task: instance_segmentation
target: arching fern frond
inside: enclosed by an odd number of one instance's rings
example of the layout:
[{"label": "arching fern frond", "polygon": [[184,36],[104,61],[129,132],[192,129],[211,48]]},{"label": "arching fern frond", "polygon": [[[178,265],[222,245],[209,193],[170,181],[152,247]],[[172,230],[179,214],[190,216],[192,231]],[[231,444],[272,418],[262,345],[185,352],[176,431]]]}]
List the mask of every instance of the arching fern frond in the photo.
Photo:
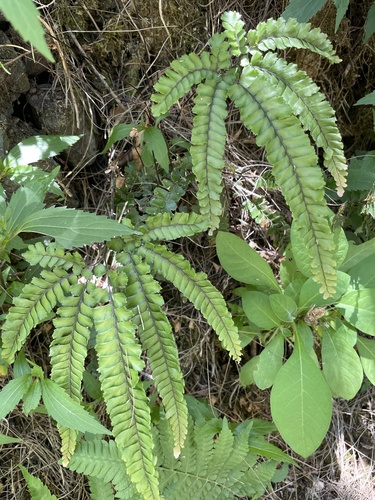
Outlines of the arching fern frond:
[{"label": "arching fern frond", "polygon": [[3,326],[2,343],[2,356],[3,360],[10,364],[14,361],[15,354],[23,345],[32,328],[44,321],[50,316],[58,301],[61,302],[65,293],[69,292],[71,286],[77,282],[77,276],[74,274],[69,274],[63,269],[56,267],[53,272],[45,269],[41,271],[40,277],[34,277],[31,282],[25,286],[19,296],[14,298],[12,307],[10,308],[5,322]]},{"label": "arching fern frond", "polygon": [[[74,471],[99,479],[108,484],[112,482],[115,488],[117,493],[124,492],[126,493],[121,495],[116,494],[116,498],[135,500],[143,498],[138,493],[134,485],[130,480],[125,468],[119,451],[114,441],[93,440],[95,441],[82,441],[78,446],[69,464],[69,468]],[[101,500],[106,500],[103,496]]]},{"label": "arching fern frond", "polygon": [[311,23],[300,23],[295,19],[291,18],[287,20],[281,17],[277,20],[269,19],[265,22],[259,23],[256,29],[248,31],[248,41],[251,49],[256,48],[263,52],[279,49],[283,50],[287,48],[307,49],[326,58],[332,63],[338,63],[342,60],[336,54],[328,37],[317,28],[311,29]]},{"label": "arching fern frond", "polygon": [[216,68],[217,61],[207,52],[203,52],[199,55],[192,53],[182,56],[179,60],[174,60],[171,64],[171,68],[166,71],[164,76],[162,76],[154,87],[157,93],[152,95],[151,98],[154,103],[152,109],[154,116],[159,116],[167,112],[172,105],[174,104],[188,92],[192,86],[197,84],[207,78],[213,78],[217,77]]},{"label": "arching fern frond", "polygon": [[[91,281],[84,284],[79,283],[71,287],[71,296],[62,298],[61,305],[57,311],[57,316],[53,321],[55,328],[53,335],[53,340],[50,347],[50,353],[52,369],[50,378],[63,388],[73,400],[80,402],[82,398],[81,393],[81,388],[87,352],[87,346],[90,335],[90,329],[92,325],[92,309],[96,304],[87,292],[96,287]],[[64,466],[68,463],[74,451],[78,434],[76,431],[59,426],[59,430],[62,442],[62,460]]]},{"label": "arching fern frond", "polygon": [[347,164],[344,156],[341,136],[336,124],[335,114],[332,108],[318,87],[304,71],[299,70],[295,64],[288,63],[273,53],[267,53],[263,58],[255,57],[253,65],[269,78],[271,84],[279,89],[280,94],[292,109],[295,115],[299,117],[304,129],[310,133],[317,146],[323,149],[324,164],[333,177],[336,183],[338,196],[341,196],[346,186]]},{"label": "arching fern frond", "polygon": [[188,262],[180,255],[175,254],[169,251],[162,245],[155,246],[149,243],[139,249],[139,254],[143,256],[154,272],[160,274],[176,286],[185,297],[193,303],[195,307],[199,310],[216,332],[224,347],[235,360],[239,360],[241,355],[241,348],[237,329],[234,324],[225,302],[221,294],[208,280],[205,274],[201,272],[198,273],[193,270]]},{"label": "arching fern frond", "polygon": [[123,254],[118,255],[118,260],[124,264],[123,272],[128,276],[128,284],[126,288],[128,307],[134,313],[133,321],[137,326],[143,347],[146,349],[155,383],[163,402],[168,420],[171,426],[174,438],[174,455],[178,456],[184,443],[187,431],[187,406],[183,395],[184,391],[184,382],[178,359],[178,352],[172,332],[171,326],[163,310],[164,301],[160,293],[160,287],[150,273],[150,268],[146,263],[142,263],[137,255]]},{"label": "arching fern frond", "polygon": [[173,240],[181,237],[190,236],[207,230],[209,225],[208,221],[202,216],[193,212],[191,213],[175,213],[173,216],[167,213],[162,213],[146,219],[146,224],[145,233],[142,238],[144,242],[158,240]]},{"label": "arching fern frond", "polygon": [[135,337],[134,325],[130,321],[131,313],[126,307],[126,299],[123,293],[112,293],[109,289],[108,294],[108,304],[95,308],[93,316],[96,333],[96,349],[98,356],[98,367],[100,374],[101,386],[108,413],[110,417],[116,442],[126,466],[129,476],[144,499],[158,499],[159,495],[157,475],[155,468],[151,430],[150,410],[147,404],[147,398],[137,373],[143,369],[143,363],[140,358],[141,348]]},{"label": "arching fern frond", "polygon": [[54,269],[54,268],[59,267],[68,271],[73,265],[75,274],[79,274],[85,265],[81,256],[78,252],[66,252],[63,248],[58,246],[54,243],[50,243],[46,246],[39,242],[34,245],[30,245],[27,251],[21,255],[32,265],[39,265],[44,268]]},{"label": "arching fern frond", "polygon": [[246,127],[257,136],[257,144],[266,148],[268,158],[273,167],[273,173],[290,207],[299,230],[300,235],[306,245],[306,249],[312,260],[312,271],[314,280],[321,284],[321,293],[326,297],[334,295],[336,280],[336,263],[333,257],[334,245],[333,236],[328,219],[329,215],[324,196],[324,182],[321,171],[317,166],[317,158],[307,136],[303,132],[298,121],[293,115],[289,107],[278,94],[277,88],[270,88],[267,79],[261,74],[253,75],[254,69],[249,69],[248,73],[244,70],[241,79],[241,83],[230,87],[229,94],[240,111],[241,117]]},{"label": "arching fern frond", "polygon": [[195,115],[191,140],[192,146],[190,150],[193,164],[192,168],[198,183],[197,197],[200,205],[200,213],[209,220],[211,231],[219,226],[220,218],[222,211],[222,205],[220,201],[220,195],[222,190],[221,175],[224,164],[223,156],[226,140],[225,120],[227,116],[226,102],[228,83],[221,79],[209,79],[197,87],[197,94],[194,100],[195,104],[193,111]]}]

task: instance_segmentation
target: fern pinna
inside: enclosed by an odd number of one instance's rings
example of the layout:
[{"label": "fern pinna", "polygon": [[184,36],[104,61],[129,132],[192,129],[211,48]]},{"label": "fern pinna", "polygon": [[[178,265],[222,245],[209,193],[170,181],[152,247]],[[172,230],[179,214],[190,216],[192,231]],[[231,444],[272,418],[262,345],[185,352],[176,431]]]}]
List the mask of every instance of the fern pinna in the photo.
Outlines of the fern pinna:
[{"label": "fern pinna", "polygon": [[[178,353],[171,327],[163,308],[163,300],[155,274],[159,274],[174,284],[186,298],[191,301],[217,333],[223,345],[234,359],[239,360],[241,351],[238,333],[221,293],[208,281],[206,274],[195,272],[183,257],[174,254],[159,242],[191,235],[207,230],[207,223],[201,215],[178,213],[174,215],[162,214],[148,218],[145,224],[139,228],[138,236],[116,239],[108,243],[111,266],[98,265],[91,269],[78,252],[67,252],[53,244],[45,245],[38,243],[29,247],[23,256],[32,265],[41,267],[40,276],[33,279],[14,300],[3,326],[1,357],[6,363],[13,363],[16,354],[23,346],[32,328],[53,317],[54,331],[50,351],[53,381],[63,388],[73,400],[81,402],[81,389],[89,346],[94,342],[102,394],[112,423],[112,430],[121,459],[125,462],[127,473],[142,498],[159,498],[160,494],[148,399],[139,374],[145,368],[141,350],[146,350],[156,387],[163,401],[167,421],[171,428],[174,456],[178,458],[185,443],[188,427],[188,410],[183,396],[184,384],[178,360]],[[78,436],[73,419],[71,428],[59,426],[62,443],[63,465],[69,463],[77,444]]]},{"label": "fern pinna", "polygon": [[302,24],[293,19],[271,19],[246,33],[240,15],[235,12],[227,12],[222,15],[223,32],[212,37],[210,41],[210,52],[192,53],[172,62],[170,67],[155,85],[152,110],[156,118],[164,114],[195,85],[196,91],[193,110],[194,118],[191,140],[192,168],[198,183],[198,198],[201,214],[207,218],[211,231],[218,227],[222,208],[220,200],[221,190],[221,172],[224,166],[224,154],[226,137],[225,124],[227,113],[227,98],[231,99],[239,110],[244,126],[256,135],[257,145],[264,146],[276,180],[282,191],[298,227],[300,237],[305,245],[312,276],[321,286],[320,291],[326,297],[334,295],[336,280],[335,246],[324,195],[325,182],[310,138],[323,150],[323,164],[335,179],[338,195],[342,195],[346,184],[346,165],[341,138],[335,120],[334,112],[324,96],[304,71],[280,58],[277,51],[289,48],[306,49],[316,53],[334,63],[340,62],[326,36],[317,29],[311,29],[310,24]]}]

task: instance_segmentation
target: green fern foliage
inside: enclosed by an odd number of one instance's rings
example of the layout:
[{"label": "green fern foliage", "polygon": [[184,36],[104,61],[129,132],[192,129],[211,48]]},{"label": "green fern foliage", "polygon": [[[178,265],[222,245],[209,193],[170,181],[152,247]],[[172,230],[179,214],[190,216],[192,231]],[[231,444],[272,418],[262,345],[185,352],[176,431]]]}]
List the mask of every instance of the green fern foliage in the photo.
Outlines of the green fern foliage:
[{"label": "green fern foliage", "polygon": [[135,337],[135,329],[130,320],[131,315],[126,306],[126,298],[122,293],[109,293],[109,303],[95,309],[93,317],[97,333],[96,342],[101,385],[108,412],[110,416],[116,442],[129,474],[143,498],[148,499],[159,499],[157,476],[154,464],[152,437],[150,428],[151,424],[146,395],[138,377],[138,372],[142,370],[144,364],[140,358],[141,348]]},{"label": "green fern foliage", "polygon": [[165,246],[148,244],[140,248],[140,253],[155,272],[159,273],[168,280],[172,282],[188,300],[190,300],[201,313],[216,332],[223,345],[234,359],[240,360],[241,354],[241,347],[237,330],[229,313],[224,300],[221,294],[217,290],[208,280],[206,275],[201,272],[197,273],[193,270],[188,262],[181,256],[168,251]]},{"label": "green fern foliage", "polygon": [[[173,455],[173,435],[166,419],[162,413],[160,421],[153,426],[153,431],[157,461],[156,467],[160,480],[160,494],[167,500],[182,498],[188,500],[220,500],[244,497],[255,499],[260,497],[265,491],[274,475],[278,462],[272,459],[259,462],[256,454],[250,450],[252,421],[232,430],[226,419],[194,419],[189,417],[188,435],[181,454],[177,459]],[[94,440],[80,443],[69,465],[70,469],[100,479],[106,483],[112,483],[116,491],[116,498],[124,498],[138,500],[139,496],[127,479],[127,471],[122,465],[120,453],[113,441]],[[119,491],[119,484],[129,486],[129,490],[123,488]]]},{"label": "green fern foliage", "polygon": [[191,54],[171,63],[172,70],[168,70],[155,86],[153,112],[156,117],[168,111],[171,106],[194,86],[196,90],[193,109],[194,117],[191,141],[192,169],[198,184],[197,196],[201,214],[208,220],[211,231],[218,228],[222,209],[220,197],[222,192],[221,173],[224,167],[224,155],[226,138],[225,123],[227,115],[227,98],[231,99],[239,110],[244,125],[257,136],[257,144],[265,148],[269,162],[273,165],[273,174],[290,207],[309,257],[311,273],[315,281],[321,285],[320,291],[326,297],[334,295],[336,282],[335,246],[324,194],[325,183],[318,165],[318,158],[311,144],[310,139],[323,151],[324,165],[334,178],[338,195],[342,195],[346,185],[347,166],[343,153],[342,141],[335,120],[334,112],[326,99],[309,77],[295,65],[283,60],[277,51],[292,48],[308,50],[328,59],[332,64],[340,61],[327,37],[317,29],[312,29],[310,24],[299,23],[293,19],[271,19],[246,33],[240,14],[226,11],[222,16],[223,32],[212,37],[210,41],[211,55],[205,52],[200,56]]},{"label": "green fern foliage", "polygon": [[118,257],[125,266],[123,270],[129,278],[126,290],[128,306],[133,313],[133,321],[137,325],[143,347],[146,349],[156,386],[162,399],[166,413],[174,435],[174,455],[178,457],[185,440],[187,431],[187,407],[183,397],[184,383],[178,360],[178,351],[174,339],[171,326],[163,310],[164,301],[160,293],[160,287],[151,274],[149,266],[141,260],[139,256],[123,253]]}]

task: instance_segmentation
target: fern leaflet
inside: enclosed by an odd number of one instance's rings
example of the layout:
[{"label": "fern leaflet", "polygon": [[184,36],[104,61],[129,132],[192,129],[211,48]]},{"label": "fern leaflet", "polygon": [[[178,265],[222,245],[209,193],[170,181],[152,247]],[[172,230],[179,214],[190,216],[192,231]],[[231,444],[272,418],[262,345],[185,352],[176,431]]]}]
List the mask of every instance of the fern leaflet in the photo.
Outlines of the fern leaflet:
[{"label": "fern leaflet", "polygon": [[192,144],[190,151],[193,164],[192,168],[198,183],[197,197],[200,205],[200,213],[209,220],[211,231],[219,226],[222,207],[220,200],[220,195],[222,190],[221,175],[224,164],[223,156],[225,147],[226,137],[225,120],[227,116],[226,101],[228,84],[223,80],[217,78],[208,80],[197,87],[197,94],[194,100],[195,104],[193,111],[195,115],[191,140]]},{"label": "fern leaflet", "polygon": [[163,245],[153,246],[151,243],[139,249],[139,253],[143,256],[155,273],[159,273],[175,285],[185,297],[193,303],[195,307],[199,310],[216,332],[223,345],[235,360],[239,360],[241,356],[241,348],[237,329],[234,324],[225,302],[219,291],[207,280],[207,276],[203,272],[196,273],[182,256],[169,252]]},{"label": "fern leaflet", "polygon": [[30,332],[34,327],[48,318],[59,300],[60,303],[65,294],[69,292],[71,286],[77,282],[77,276],[74,274],[69,274],[63,269],[59,268],[55,268],[53,272],[45,269],[41,271],[40,277],[34,277],[31,282],[25,286],[19,296],[14,298],[12,306],[9,311],[5,322],[3,326],[2,343],[2,358],[10,364],[14,361],[15,354],[20,350]]},{"label": "fern leaflet", "polygon": [[159,116],[167,112],[169,108],[187,93],[193,85],[198,83],[207,78],[214,78],[216,76],[216,60],[207,52],[202,52],[199,56],[194,53],[182,56],[179,60],[176,60],[171,63],[171,69],[167,70],[154,87],[157,92],[150,97],[154,102],[152,109],[154,116]]},{"label": "fern leaflet", "polygon": [[148,217],[146,221],[146,229],[140,228],[146,231],[142,238],[144,242],[156,240],[171,240],[186,236],[191,236],[200,232],[207,230],[208,226],[208,221],[199,214],[191,213],[176,213],[172,216],[167,213],[162,213],[152,217]]},{"label": "fern leaflet", "polygon": [[248,31],[248,41],[250,45],[250,49],[256,48],[263,52],[276,49],[283,50],[287,48],[307,49],[326,58],[332,63],[338,63],[342,60],[336,55],[331,43],[326,35],[317,28],[311,29],[311,23],[300,23],[294,18],[286,20],[282,17],[276,20],[270,18],[265,22],[259,23],[256,29]]},{"label": "fern leaflet", "polygon": [[245,68],[241,78],[241,83],[230,87],[229,94],[240,111],[242,120],[247,128],[257,135],[257,144],[266,147],[267,158],[274,167],[273,174],[283,193],[291,209],[307,251],[312,260],[311,268],[314,280],[321,284],[321,293],[326,297],[334,295],[336,280],[336,263],[332,256],[334,249],[333,235],[328,220],[328,211],[324,198],[324,182],[322,174],[317,165],[317,159],[306,135],[301,132],[301,127],[297,119],[293,115],[289,107],[278,94],[277,89],[269,87],[267,79],[258,73],[255,77],[252,73],[257,70]]},{"label": "fern leaflet", "polygon": [[324,164],[336,181],[338,196],[342,195],[346,186],[347,164],[344,156],[341,136],[335,122],[334,111],[317,86],[303,71],[298,70],[297,66],[277,57],[274,53],[268,53],[262,58],[255,58],[253,65],[269,78],[271,83],[279,89],[280,94],[293,110],[294,114],[298,116],[305,130],[309,131],[317,146],[323,148]]},{"label": "fern leaflet", "polygon": [[187,409],[185,400],[183,396],[184,390],[184,383],[178,360],[178,351],[174,341],[171,326],[162,308],[164,303],[163,299],[160,293],[160,287],[151,275],[149,266],[141,261],[137,255],[122,254],[117,257],[125,266],[123,270],[127,275],[129,280],[126,289],[128,308],[133,311],[133,322],[137,325],[142,343],[146,349],[155,383],[162,399],[165,409],[174,437],[174,455],[178,456],[184,443],[187,431]]},{"label": "fern leaflet", "polygon": [[93,316],[95,328],[97,332],[96,345],[101,385],[108,412],[112,423],[114,436],[122,457],[127,467],[127,471],[131,479],[136,485],[137,489],[144,499],[159,499],[157,476],[154,463],[150,415],[146,396],[137,374],[143,367],[143,363],[140,358],[141,349],[134,335],[134,327],[130,321],[131,314],[126,307],[126,297],[121,293],[113,293],[109,289],[108,298],[108,304],[95,308]]}]

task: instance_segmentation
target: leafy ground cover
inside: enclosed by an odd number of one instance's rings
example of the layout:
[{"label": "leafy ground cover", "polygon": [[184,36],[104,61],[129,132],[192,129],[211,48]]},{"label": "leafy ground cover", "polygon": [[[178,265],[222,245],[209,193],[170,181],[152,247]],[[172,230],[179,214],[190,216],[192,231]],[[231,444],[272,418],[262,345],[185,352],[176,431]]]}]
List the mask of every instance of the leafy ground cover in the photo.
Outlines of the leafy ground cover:
[{"label": "leafy ground cover", "polygon": [[[69,3],[62,2],[46,10],[46,18],[66,67],[50,66],[48,80],[66,88],[66,97],[73,109],[77,93],[84,100],[86,110],[94,112],[98,131],[111,129],[116,122],[136,123],[149,122],[149,98],[156,71],[165,69],[170,60],[190,50],[198,51],[204,48],[204,24],[210,32],[217,28],[220,12],[227,9],[226,5],[203,8],[194,6],[197,24],[195,33],[185,26],[182,48],[166,11],[160,10],[152,21],[163,34],[159,40],[144,29],[150,21],[145,2],[136,13],[131,4],[123,11],[115,1],[112,13],[100,11],[94,15],[96,1],[90,7],[91,18],[85,17],[83,3],[75,3],[75,18],[71,17]],[[105,214],[129,210],[134,219],[164,207],[195,205],[195,189],[188,174],[189,160],[183,140],[189,140],[192,124],[189,95],[164,123],[163,131],[171,147],[171,159],[182,174],[183,184],[171,176],[167,184],[161,185],[153,169],[146,170],[138,159],[141,152],[138,134],[118,145],[105,169],[96,163],[86,168],[81,165],[71,165],[66,177],[70,187],[76,191],[80,206]],[[339,400],[334,404],[331,429],[324,443],[307,462],[299,460],[285,481],[277,486],[277,491],[267,493],[266,498],[368,498],[372,488],[371,477],[373,459],[374,415],[371,396],[374,390],[364,385],[356,398],[349,402]],[[277,276],[282,248],[288,240],[290,214],[277,188],[269,175],[269,164],[254,145],[254,137],[240,127],[236,109],[229,109],[225,176],[227,219],[223,224],[240,234],[266,258]],[[207,399],[224,415],[237,422],[250,417],[270,418],[269,394],[250,387],[240,388],[238,369],[223,352],[212,331],[197,312],[187,304],[181,302],[178,292],[164,284],[163,295],[177,341],[188,394]],[[337,112],[348,156],[356,151],[373,149],[371,115],[364,130],[358,126],[366,121],[366,111],[352,108],[353,104],[370,90],[372,68],[364,48],[357,46],[356,63],[351,65],[354,55],[347,55],[363,24],[361,8],[353,8],[338,34],[334,36],[335,17],[328,6],[314,22],[331,35],[343,61],[341,68],[331,70],[321,62],[299,55],[300,62],[325,91]],[[27,419],[16,410],[3,425],[0,431],[28,437],[23,443],[6,447],[0,467],[4,498],[24,498],[23,474],[14,466],[21,462],[53,489],[56,495],[71,498],[88,498],[86,486],[68,473],[61,479],[61,470],[57,463],[58,437],[48,426],[48,420],[41,414]],[[212,240],[205,235],[195,240],[182,239],[173,245],[210,278],[231,302],[235,285],[221,269]],[[371,235],[371,219],[361,218],[361,199],[347,199],[347,209],[340,214],[358,242]],[[282,1],[277,7],[256,1],[230,7],[240,11],[251,27],[270,17],[278,17],[283,9]],[[47,323],[30,346],[30,355],[37,361],[47,357],[50,332]],[[252,342],[244,351],[247,359],[260,353],[260,347]],[[99,86],[93,77],[99,73],[110,76]],[[133,34],[128,37],[117,36],[123,30]],[[332,207],[339,203],[332,190]],[[86,63],[84,72],[78,73],[83,59]],[[91,248],[86,251],[96,253],[99,249]]]}]

